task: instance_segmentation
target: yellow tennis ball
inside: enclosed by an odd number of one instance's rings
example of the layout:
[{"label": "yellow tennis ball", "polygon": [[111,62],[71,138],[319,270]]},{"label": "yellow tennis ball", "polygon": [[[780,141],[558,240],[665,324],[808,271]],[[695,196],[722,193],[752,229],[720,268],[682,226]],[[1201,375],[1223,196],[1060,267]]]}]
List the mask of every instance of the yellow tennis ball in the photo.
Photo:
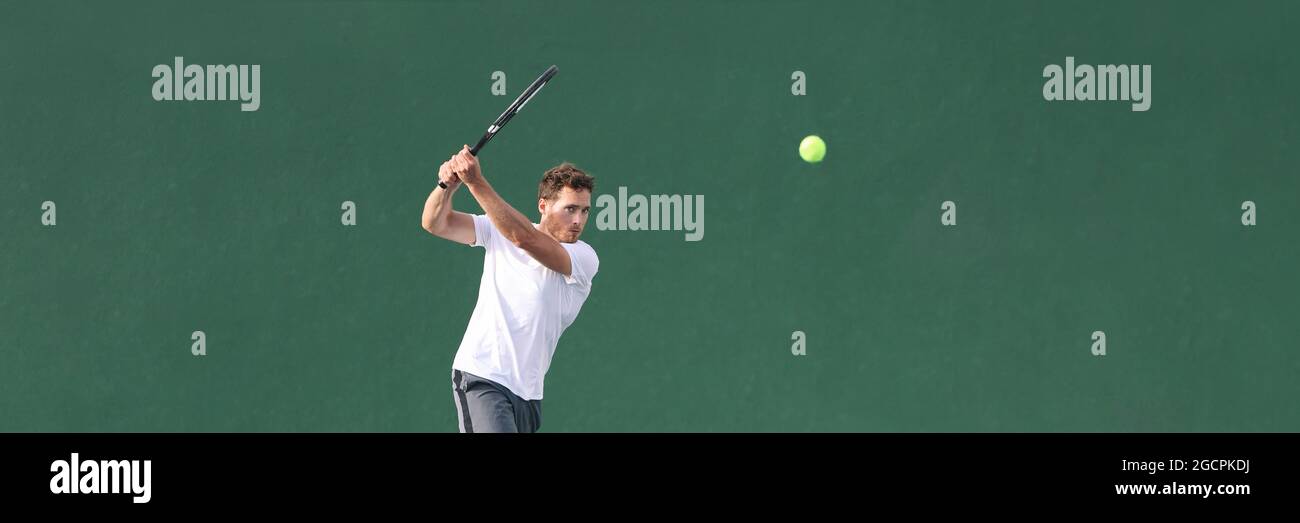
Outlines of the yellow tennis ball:
[{"label": "yellow tennis ball", "polygon": [[826,152],[826,144],[821,138],[815,135],[811,135],[804,138],[799,145],[799,153],[802,159],[810,163],[818,163],[824,159]]}]

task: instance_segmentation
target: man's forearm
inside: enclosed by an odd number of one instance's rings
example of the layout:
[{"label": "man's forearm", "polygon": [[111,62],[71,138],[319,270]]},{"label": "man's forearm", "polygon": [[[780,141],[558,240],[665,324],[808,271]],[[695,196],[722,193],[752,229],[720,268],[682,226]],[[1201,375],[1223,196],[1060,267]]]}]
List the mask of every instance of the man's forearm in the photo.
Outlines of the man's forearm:
[{"label": "man's forearm", "polygon": [[452,210],[452,197],[454,193],[454,189],[444,189],[440,187],[435,187],[426,201],[422,218],[422,224],[425,229],[431,232],[437,231],[447,224],[449,216]]},{"label": "man's forearm", "polygon": [[517,245],[520,245],[538,231],[529,219],[511,206],[499,196],[486,180],[480,176],[474,183],[465,182],[471,193],[496,227],[508,239]]}]

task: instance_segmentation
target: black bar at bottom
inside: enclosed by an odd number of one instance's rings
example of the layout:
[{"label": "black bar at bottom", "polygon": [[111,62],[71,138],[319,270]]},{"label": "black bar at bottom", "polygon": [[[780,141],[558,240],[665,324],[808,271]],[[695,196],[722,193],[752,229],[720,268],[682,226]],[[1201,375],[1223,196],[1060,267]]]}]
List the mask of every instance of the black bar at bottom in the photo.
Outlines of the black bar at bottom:
[{"label": "black bar at bottom", "polygon": [[711,500],[728,491],[770,503],[852,503],[865,498],[884,505],[935,500],[1027,501],[1191,507],[1274,504],[1290,500],[1296,493],[1297,435],[1288,434],[819,434],[607,435],[309,434],[0,434],[0,459],[4,462],[0,498],[4,503],[151,510],[161,507],[224,506],[325,507],[382,504],[387,507],[451,501],[463,491],[491,485],[559,496],[602,496],[649,501]]}]

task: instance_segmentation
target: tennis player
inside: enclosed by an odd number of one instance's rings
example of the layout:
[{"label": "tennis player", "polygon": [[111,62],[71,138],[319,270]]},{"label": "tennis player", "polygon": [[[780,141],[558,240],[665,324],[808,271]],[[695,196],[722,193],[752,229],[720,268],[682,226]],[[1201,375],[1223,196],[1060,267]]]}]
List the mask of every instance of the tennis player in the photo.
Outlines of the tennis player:
[{"label": "tennis player", "polygon": [[[439,178],[448,188],[435,187],[425,203],[422,220],[423,228],[439,237],[486,250],[477,302],[452,365],[452,389],[461,432],[535,432],[540,428],[544,380],[561,335],[573,323],[589,294],[600,262],[592,246],[579,240],[590,213],[594,179],[567,162],[546,170],[539,184],[537,206],[541,223],[534,223],[502,199],[483,176],[477,159],[466,146],[439,167]],[[463,183],[486,214],[474,215],[452,210],[451,198]]]}]

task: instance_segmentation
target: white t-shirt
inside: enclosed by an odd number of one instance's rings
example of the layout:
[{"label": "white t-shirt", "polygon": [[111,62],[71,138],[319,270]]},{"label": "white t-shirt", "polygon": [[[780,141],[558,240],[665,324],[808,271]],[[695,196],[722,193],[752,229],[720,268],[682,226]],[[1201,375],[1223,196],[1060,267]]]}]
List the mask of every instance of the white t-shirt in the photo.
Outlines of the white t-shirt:
[{"label": "white t-shirt", "polygon": [[473,246],[486,248],[484,263],[477,302],[452,367],[491,380],[504,386],[525,400],[538,400],[543,398],[543,382],[561,334],[576,318],[591,289],[592,281],[599,267],[599,260],[593,248],[584,242],[561,243],[571,257],[571,275],[566,277],[546,267],[502,235],[486,215],[473,215],[476,238]]}]

